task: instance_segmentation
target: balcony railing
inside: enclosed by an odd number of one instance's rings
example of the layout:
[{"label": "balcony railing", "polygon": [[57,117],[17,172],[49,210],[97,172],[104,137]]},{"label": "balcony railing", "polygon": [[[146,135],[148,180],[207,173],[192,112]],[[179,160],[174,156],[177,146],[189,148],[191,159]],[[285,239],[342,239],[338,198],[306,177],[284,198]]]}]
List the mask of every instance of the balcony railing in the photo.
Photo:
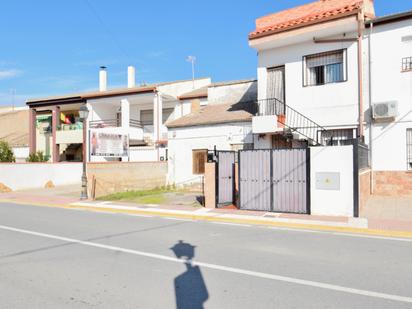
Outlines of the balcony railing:
[{"label": "balcony railing", "polygon": [[277,122],[286,129],[287,129],[292,133],[296,133],[313,142],[313,144],[327,146],[352,144],[352,142],[358,138],[358,133],[357,129],[327,130],[309,118],[277,99],[258,100],[254,108],[257,116],[277,116]]},{"label": "balcony railing", "polygon": [[267,99],[265,100],[259,100],[257,103],[257,116],[268,116],[273,115],[277,116],[277,120],[279,124],[290,130],[291,133],[296,133],[311,141],[318,146],[323,144],[322,137],[321,139],[322,134],[326,134],[327,130],[315,122],[294,109],[287,105],[283,102],[277,99]]},{"label": "balcony railing", "polygon": [[[109,119],[105,120],[101,120],[91,121],[89,123],[89,127],[92,129],[116,127],[121,127],[122,125],[121,119]],[[129,122],[130,127],[137,128],[143,128],[143,125],[141,121],[133,119],[130,119]]]}]

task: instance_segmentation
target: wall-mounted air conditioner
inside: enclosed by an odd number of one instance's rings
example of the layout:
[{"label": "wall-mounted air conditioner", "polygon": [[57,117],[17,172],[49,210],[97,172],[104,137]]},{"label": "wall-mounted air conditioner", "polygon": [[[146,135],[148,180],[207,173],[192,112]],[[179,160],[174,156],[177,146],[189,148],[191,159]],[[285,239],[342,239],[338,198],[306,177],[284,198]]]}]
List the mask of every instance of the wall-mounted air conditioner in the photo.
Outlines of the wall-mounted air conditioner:
[{"label": "wall-mounted air conditioner", "polygon": [[373,115],[372,115],[374,120],[382,120],[394,118],[398,115],[398,102],[396,101],[389,101],[391,102],[386,102],[373,104],[372,109]]}]

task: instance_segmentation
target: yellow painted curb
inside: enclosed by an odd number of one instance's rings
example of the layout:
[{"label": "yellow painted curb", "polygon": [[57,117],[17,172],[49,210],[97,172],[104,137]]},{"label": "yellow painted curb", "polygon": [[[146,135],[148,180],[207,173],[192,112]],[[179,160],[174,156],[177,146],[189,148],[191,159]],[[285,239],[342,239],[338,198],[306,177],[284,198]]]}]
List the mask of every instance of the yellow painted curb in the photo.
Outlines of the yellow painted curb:
[{"label": "yellow painted curb", "polygon": [[145,210],[130,210],[110,208],[106,208],[87,206],[82,206],[62,204],[31,203],[4,199],[0,199],[0,202],[4,202],[22,205],[71,209],[83,210],[95,212],[105,212],[126,214],[147,215],[161,217],[169,217],[194,220],[199,221],[219,222],[267,226],[286,228],[300,229],[320,231],[331,232],[376,236],[406,238],[412,238],[412,232],[404,231],[397,231],[379,230],[363,228],[342,227],[336,226],[330,226],[314,224],[300,223],[276,222],[250,219],[232,218],[225,218],[214,216],[205,216],[194,214],[182,214],[170,212],[164,212],[160,213],[155,211]]}]

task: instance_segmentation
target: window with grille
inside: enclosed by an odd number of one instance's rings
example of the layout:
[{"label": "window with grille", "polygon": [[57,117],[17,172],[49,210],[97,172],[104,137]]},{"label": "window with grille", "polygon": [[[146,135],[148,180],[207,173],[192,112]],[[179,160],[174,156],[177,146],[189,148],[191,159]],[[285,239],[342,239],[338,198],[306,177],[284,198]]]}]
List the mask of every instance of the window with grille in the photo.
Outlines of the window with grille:
[{"label": "window with grille", "polygon": [[412,69],[412,57],[406,57],[402,59],[402,71],[411,71]]},{"label": "window with grille", "polygon": [[343,145],[351,145],[354,138],[355,140],[356,136],[356,130],[354,129],[334,129],[332,130],[328,130],[321,132],[321,137],[323,144],[336,146]]},{"label": "window with grille", "polygon": [[412,128],[408,129],[407,130],[407,142],[406,140],[407,146],[407,166],[408,170],[412,170]]},{"label": "window with grille", "polygon": [[306,56],[304,58],[304,75],[303,77],[305,86],[311,86],[322,85],[330,83],[342,82],[346,80],[347,73],[346,70],[346,50],[339,50]]},{"label": "window with grille", "polygon": [[208,158],[208,150],[206,149],[201,149],[199,150],[192,150],[192,171],[194,175],[203,175],[205,172],[205,163],[207,162]]}]

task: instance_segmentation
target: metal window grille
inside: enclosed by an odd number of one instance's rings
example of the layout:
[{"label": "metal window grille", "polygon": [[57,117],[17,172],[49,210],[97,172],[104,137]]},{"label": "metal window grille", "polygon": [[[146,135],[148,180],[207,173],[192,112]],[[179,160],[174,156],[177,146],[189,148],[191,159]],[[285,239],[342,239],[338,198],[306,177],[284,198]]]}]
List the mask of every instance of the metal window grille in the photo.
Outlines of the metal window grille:
[{"label": "metal window grille", "polygon": [[412,70],[412,57],[406,57],[402,59],[402,71],[407,71]]},{"label": "metal window grille", "polygon": [[307,56],[304,57],[305,70],[304,71],[305,77],[304,75],[305,86],[323,85],[324,84],[344,81],[346,74],[346,69],[344,66],[344,50],[334,51],[321,53]]},{"label": "metal window grille", "polygon": [[356,139],[356,129],[335,129],[331,130],[328,130],[321,132],[321,136],[322,144],[327,145],[335,146],[342,145],[351,145],[353,140]]},{"label": "metal window grille", "polygon": [[359,170],[368,168],[370,167],[369,156],[369,150],[368,146],[362,143],[358,143],[358,158]]},{"label": "metal window grille", "polygon": [[406,143],[407,147],[407,168],[410,170],[412,170],[412,127],[411,129],[407,129],[406,136],[407,134],[407,139]]}]

